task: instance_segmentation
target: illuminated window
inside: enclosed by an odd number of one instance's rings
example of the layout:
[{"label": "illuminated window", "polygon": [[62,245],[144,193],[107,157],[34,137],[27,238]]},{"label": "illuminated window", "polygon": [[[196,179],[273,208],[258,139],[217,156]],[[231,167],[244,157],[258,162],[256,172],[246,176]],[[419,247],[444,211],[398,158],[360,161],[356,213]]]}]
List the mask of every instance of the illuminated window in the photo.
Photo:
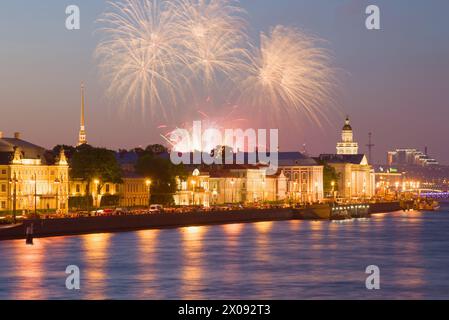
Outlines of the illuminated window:
[{"label": "illuminated window", "polygon": [[1,209],[6,209],[6,203],[7,202],[3,201],[1,203]]}]

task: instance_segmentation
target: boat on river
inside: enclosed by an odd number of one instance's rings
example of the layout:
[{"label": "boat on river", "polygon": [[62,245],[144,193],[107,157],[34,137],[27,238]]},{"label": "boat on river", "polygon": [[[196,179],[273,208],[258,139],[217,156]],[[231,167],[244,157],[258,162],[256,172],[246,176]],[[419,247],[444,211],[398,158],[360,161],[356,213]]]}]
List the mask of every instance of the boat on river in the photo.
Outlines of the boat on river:
[{"label": "boat on river", "polygon": [[414,208],[415,210],[422,211],[437,211],[440,207],[440,205],[438,201],[431,199],[418,199],[415,201]]}]

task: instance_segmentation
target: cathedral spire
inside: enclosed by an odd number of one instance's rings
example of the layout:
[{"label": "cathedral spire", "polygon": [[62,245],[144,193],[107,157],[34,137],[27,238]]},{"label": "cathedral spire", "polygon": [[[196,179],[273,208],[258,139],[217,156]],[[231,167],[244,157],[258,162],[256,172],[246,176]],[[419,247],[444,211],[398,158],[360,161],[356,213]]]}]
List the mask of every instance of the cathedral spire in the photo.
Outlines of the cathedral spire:
[{"label": "cathedral spire", "polygon": [[85,114],[84,116],[85,108],[84,89],[84,83],[82,83],[81,86],[81,114],[80,125],[79,138],[78,145],[88,144],[87,143],[85,128]]}]

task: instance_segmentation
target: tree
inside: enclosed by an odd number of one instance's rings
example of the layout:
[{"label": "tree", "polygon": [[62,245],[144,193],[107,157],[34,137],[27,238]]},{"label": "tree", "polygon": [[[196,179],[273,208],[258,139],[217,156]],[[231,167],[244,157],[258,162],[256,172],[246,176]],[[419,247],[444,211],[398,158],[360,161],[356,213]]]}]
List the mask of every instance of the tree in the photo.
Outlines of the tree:
[{"label": "tree", "polygon": [[113,151],[102,148],[96,148],[86,145],[77,148],[72,157],[70,175],[72,179],[80,179],[83,181],[87,182],[87,191],[90,190],[90,183],[94,180],[98,180],[97,193],[99,193],[105,183],[122,183],[122,173]]},{"label": "tree", "polygon": [[61,148],[63,149],[66,157],[70,162],[70,160],[75,152],[76,152],[77,148],[72,146],[66,145],[57,145],[52,149],[52,153],[54,157],[55,158],[59,157],[60,152]]},{"label": "tree", "polygon": [[166,147],[160,144],[154,144],[146,147],[145,151],[155,155],[158,155],[164,153],[168,153],[168,151]]},{"label": "tree", "polygon": [[167,205],[173,204],[173,196],[176,192],[176,177],[181,177],[185,176],[185,171],[182,165],[175,166],[169,159],[165,159],[154,155],[151,153],[146,153],[140,156],[135,167],[137,173],[151,180],[151,203],[155,203]]},{"label": "tree", "polygon": [[[331,194],[334,189],[334,191],[338,190],[338,185],[339,175],[336,171],[334,167],[330,166],[327,162],[319,160],[318,159],[318,164],[323,166],[323,190],[325,195],[327,194]],[[332,183],[334,183],[334,186],[332,186]]]}]

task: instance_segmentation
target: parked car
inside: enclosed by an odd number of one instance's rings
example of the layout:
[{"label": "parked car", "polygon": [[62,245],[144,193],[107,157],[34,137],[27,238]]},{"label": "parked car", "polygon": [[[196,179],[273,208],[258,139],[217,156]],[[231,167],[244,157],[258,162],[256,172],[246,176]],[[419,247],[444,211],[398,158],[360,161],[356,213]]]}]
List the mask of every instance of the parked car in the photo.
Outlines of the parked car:
[{"label": "parked car", "polygon": [[163,206],[162,205],[154,204],[152,205],[150,205],[149,213],[150,211],[150,213],[161,212],[163,210]]}]

